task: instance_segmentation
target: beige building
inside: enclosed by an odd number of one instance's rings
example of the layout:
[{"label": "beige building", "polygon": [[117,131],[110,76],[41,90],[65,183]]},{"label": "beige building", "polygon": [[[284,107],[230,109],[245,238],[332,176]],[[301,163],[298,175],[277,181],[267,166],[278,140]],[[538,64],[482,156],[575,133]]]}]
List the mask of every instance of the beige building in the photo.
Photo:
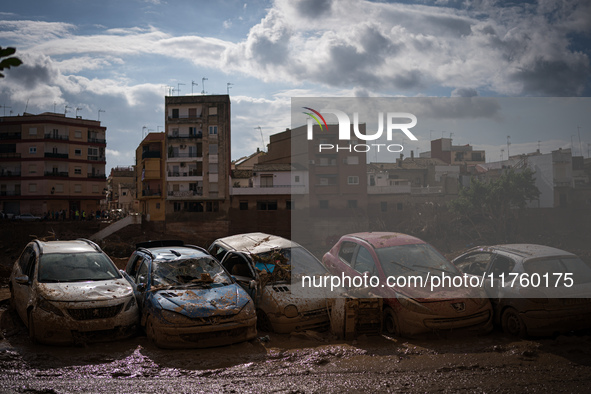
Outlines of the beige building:
[{"label": "beige building", "polygon": [[62,114],[50,113],[35,115],[26,113],[21,116],[3,117],[0,123],[0,208],[6,213],[32,213],[37,215],[64,210],[69,213],[77,210],[89,212],[100,209],[100,200],[105,198],[106,182],[105,170],[106,128],[100,125],[99,121],[87,120],[80,117],[69,118]]},{"label": "beige building", "polygon": [[140,144],[136,151],[136,181],[137,199],[139,203],[138,211],[149,221],[165,221],[165,210],[166,192],[165,175],[166,161],[165,157],[166,147],[165,148],[166,139],[164,133],[149,133]]},{"label": "beige building", "polygon": [[136,200],[135,169],[133,165],[128,167],[118,167],[112,168],[107,180],[108,190],[107,196],[108,208],[122,210],[123,213],[129,213],[135,211],[134,201]]},{"label": "beige building", "polygon": [[229,204],[229,185],[231,162],[231,116],[229,95],[203,95],[201,96],[165,96],[166,169],[166,213],[173,220],[187,218],[186,212],[227,212]]}]

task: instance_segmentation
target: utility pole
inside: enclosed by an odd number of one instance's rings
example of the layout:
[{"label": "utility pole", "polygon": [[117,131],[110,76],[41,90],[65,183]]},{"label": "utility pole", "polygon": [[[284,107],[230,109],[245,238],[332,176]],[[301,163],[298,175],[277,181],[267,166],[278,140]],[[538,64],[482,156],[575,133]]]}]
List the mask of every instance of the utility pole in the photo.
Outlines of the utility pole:
[{"label": "utility pole", "polygon": [[227,84],[227,93],[229,96],[229,89],[232,87],[230,86],[234,84],[229,82]]},{"label": "utility pole", "polygon": [[204,81],[208,80],[208,78],[204,78],[206,77],[202,78],[202,86],[203,90],[202,91],[202,95],[205,95],[205,92]]}]

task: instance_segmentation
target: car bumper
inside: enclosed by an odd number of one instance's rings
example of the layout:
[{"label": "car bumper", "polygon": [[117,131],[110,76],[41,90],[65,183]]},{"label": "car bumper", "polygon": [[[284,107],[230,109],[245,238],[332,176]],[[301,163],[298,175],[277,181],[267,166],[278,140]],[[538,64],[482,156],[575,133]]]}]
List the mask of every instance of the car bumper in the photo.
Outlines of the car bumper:
[{"label": "car bumper", "polygon": [[303,312],[297,316],[292,318],[287,317],[284,315],[268,314],[269,319],[273,328],[274,332],[281,333],[289,333],[299,331],[313,330],[316,331],[327,331],[330,327],[329,311],[326,307],[321,309]]},{"label": "car bumper", "polygon": [[493,327],[493,314],[491,309],[484,309],[468,315],[453,317],[438,317],[431,315],[426,315],[415,313],[411,313],[408,317],[401,313],[398,318],[402,335],[410,336],[443,330],[473,330],[482,333],[486,333],[492,331]]},{"label": "car bumper", "polygon": [[256,327],[256,317],[241,320],[214,325],[186,326],[176,327],[156,321],[153,322],[153,328],[157,337],[156,342],[159,347],[170,348],[200,348],[222,346],[249,340],[255,338],[257,334]]},{"label": "car bumper", "polygon": [[69,316],[59,316],[55,314],[44,310],[40,308],[36,308],[31,312],[35,331],[35,337],[38,342],[49,344],[73,344],[81,342],[99,342],[123,339],[131,336],[137,331],[139,320],[139,314],[137,308],[133,308],[127,311],[123,311],[115,316],[110,318],[83,320],[75,320]]},{"label": "car bumper", "polygon": [[524,312],[520,314],[527,328],[527,334],[537,336],[552,335],[556,333],[580,330],[591,328],[591,308],[587,307],[586,308],[574,309],[546,310],[536,310]]}]

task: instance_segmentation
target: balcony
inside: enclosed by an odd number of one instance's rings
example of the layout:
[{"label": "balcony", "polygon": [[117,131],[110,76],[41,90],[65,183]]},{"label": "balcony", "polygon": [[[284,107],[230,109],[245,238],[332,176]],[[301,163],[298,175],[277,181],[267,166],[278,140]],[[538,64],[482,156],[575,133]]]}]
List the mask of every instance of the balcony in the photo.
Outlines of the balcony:
[{"label": "balcony", "polygon": [[178,140],[197,139],[201,139],[204,137],[203,136],[202,132],[198,132],[200,133],[185,135],[180,135],[176,134],[170,135],[167,136],[169,140]]},{"label": "balcony", "polygon": [[307,185],[275,185],[271,186],[237,187],[231,187],[231,195],[273,195],[306,194],[308,193],[308,189]]},{"label": "balcony", "polygon": [[106,139],[92,138],[88,138],[88,142],[93,143],[106,144]]},{"label": "balcony", "polygon": [[106,161],[106,159],[105,157],[95,156],[88,156],[88,160],[91,161]]},{"label": "balcony", "polygon": [[186,198],[190,197],[203,196],[203,188],[198,186],[197,190],[179,191],[168,191],[168,196],[174,198]]},{"label": "balcony", "polygon": [[45,176],[62,177],[68,177],[69,175],[70,174],[66,171],[45,171],[44,174]]},{"label": "balcony", "polygon": [[21,194],[21,192],[19,191],[0,191],[0,196],[20,196]]},{"label": "balcony", "polygon": [[68,159],[69,155],[67,153],[61,154],[63,153],[44,152],[44,157],[49,158],[63,158]]},{"label": "balcony", "polygon": [[142,196],[149,197],[158,197],[162,196],[162,195],[161,191],[157,190],[142,190]]},{"label": "balcony", "polygon": [[0,177],[20,177],[21,175],[21,171],[20,169],[12,170],[7,170],[3,169],[1,170],[0,171]]},{"label": "balcony", "polygon": [[162,156],[160,151],[146,151],[142,153],[142,159],[153,158],[161,158],[161,156]]},{"label": "balcony", "polygon": [[22,138],[22,134],[19,132],[15,132],[17,133],[0,133],[0,140],[5,140],[20,139]]},{"label": "balcony", "polygon": [[87,177],[89,178],[100,179],[106,179],[106,175],[105,174],[87,173]]},{"label": "balcony", "polygon": [[21,153],[13,152],[0,152],[0,158],[21,158]]},{"label": "balcony", "polygon": [[202,157],[204,156],[199,156],[198,157],[197,152],[191,153],[176,153],[169,152],[168,157],[169,158],[195,158]]},{"label": "balcony", "polygon": [[431,187],[411,187],[411,194],[414,195],[439,194],[443,193],[443,188],[440,186],[433,186]]},{"label": "balcony", "polygon": [[69,136],[50,133],[43,134],[45,139],[56,140],[65,140],[65,141],[69,140]]},{"label": "balcony", "polygon": [[181,172],[169,171],[168,172],[168,177],[196,177],[203,176],[203,173],[199,171],[193,170],[189,171]]}]

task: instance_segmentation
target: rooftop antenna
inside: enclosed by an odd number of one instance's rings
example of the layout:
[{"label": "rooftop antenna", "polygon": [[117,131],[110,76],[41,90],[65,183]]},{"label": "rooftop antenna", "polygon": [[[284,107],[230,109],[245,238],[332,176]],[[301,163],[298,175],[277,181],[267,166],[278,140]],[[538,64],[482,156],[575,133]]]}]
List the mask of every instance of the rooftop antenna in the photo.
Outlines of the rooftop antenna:
[{"label": "rooftop antenna", "polygon": [[28,108],[29,99],[27,99],[27,102],[25,107],[25,111],[23,112],[26,112]]},{"label": "rooftop antenna", "polygon": [[66,115],[66,112],[67,114],[69,108],[71,108],[70,106],[66,105],[65,104],[64,115]]},{"label": "rooftop antenna", "polygon": [[511,146],[510,137],[511,139],[510,135],[507,135],[507,146],[508,158],[509,161],[510,157],[510,144]]},{"label": "rooftop antenna", "polygon": [[202,95],[205,95],[205,91],[204,82],[206,80],[208,80],[208,78],[202,78],[202,85],[203,89],[202,91]]},{"label": "rooftop antenna", "polygon": [[578,133],[579,145],[580,151],[580,155],[583,156],[583,150],[581,142],[580,129],[582,127],[578,126],[577,127]]},{"label": "rooftop antenna", "polygon": [[260,131],[262,143],[263,145],[263,153],[265,150],[265,144],[263,135],[262,130],[263,129],[259,126],[255,127],[255,129],[258,129]]},{"label": "rooftop antenna", "polygon": [[229,89],[230,89],[232,85],[235,85],[232,83],[228,82],[227,85],[227,93],[229,96]]},{"label": "rooftop antenna", "polygon": [[501,149],[500,151],[500,155],[501,161],[503,161],[504,155],[504,149]]},{"label": "rooftop antenna", "polygon": [[76,107],[75,110],[76,112],[75,113],[76,119],[78,116],[77,114],[79,110],[82,110],[82,108]]},{"label": "rooftop antenna", "polygon": [[192,80],[191,85],[191,90],[192,88],[191,93],[192,96],[193,94],[193,86],[198,86],[198,84]]},{"label": "rooftop antenna", "polygon": [[147,129],[147,126],[144,125],[142,128],[142,134],[141,132],[142,139],[143,141],[144,135],[144,130]]},{"label": "rooftop antenna", "polygon": [[54,100],[54,111],[52,112],[56,113],[56,104],[57,104]]},{"label": "rooftop antenna", "polygon": [[186,85],[183,83],[178,83],[177,86],[177,96],[180,95],[180,85]]},{"label": "rooftop antenna", "polygon": [[103,113],[107,111],[100,109],[98,111],[98,120],[100,123],[100,113],[103,112]]}]

